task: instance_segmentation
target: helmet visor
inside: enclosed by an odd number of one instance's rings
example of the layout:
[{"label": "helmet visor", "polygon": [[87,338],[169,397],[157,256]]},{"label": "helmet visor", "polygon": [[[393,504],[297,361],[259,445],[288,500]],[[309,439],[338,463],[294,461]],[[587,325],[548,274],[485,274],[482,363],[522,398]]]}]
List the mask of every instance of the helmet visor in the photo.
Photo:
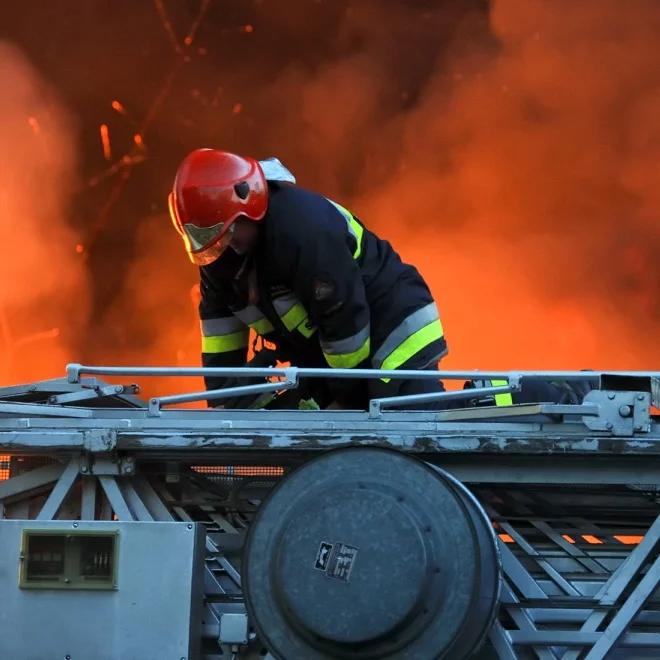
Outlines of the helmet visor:
[{"label": "helmet visor", "polygon": [[183,239],[187,252],[192,262],[198,265],[208,265],[217,259],[225,250],[231,242],[235,227],[233,222],[220,222],[208,227],[198,225],[193,222],[182,223],[178,213],[174,196],[171,192],[168,198],[168,202],[171,220],[176,230]]}]

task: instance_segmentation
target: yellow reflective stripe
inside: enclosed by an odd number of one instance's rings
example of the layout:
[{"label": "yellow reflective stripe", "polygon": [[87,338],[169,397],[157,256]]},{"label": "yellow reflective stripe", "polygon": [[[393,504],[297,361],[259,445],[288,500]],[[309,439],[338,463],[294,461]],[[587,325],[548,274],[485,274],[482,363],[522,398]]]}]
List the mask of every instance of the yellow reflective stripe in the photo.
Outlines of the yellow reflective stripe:
[{"label": "yellow reflective stripe", "polygon": [[274,330],[274,327],[268,319],[264,317],[254,322],[249,324],[252,329],[259,335],[264,335]]},{"label": "yellow reflective stripe", "polygon": [[222,353],[236,350],[247,346],[249,333],[246,328],[237,332],[225,335],[213,336],[206,336],[202,337],[202,353]]},{"label": "yellow reflective stripe", "polygon": [[328,364],[333,368],[353,368],[369,357],[370,351],[370,337],[367,338],[360,348],[350,353],[342,354],[331,354],[323,353]]},{"label": "yellow reflective stripe", "polygon": [[341,212],[349,226],[349,231],[355,239],[357,244],[356,248],[353,253],[353,258],[357,259],[361,256],[362,241],[364,229],[349,210],[332,200],[328,200]]},{"label": "yellow reflective stripe", "polygon": [[306,338],[310,337],[317,331],[317,327],[310,324],[307,316],[304,321],[298,326],[297,330]]},{"label": "yellow reflective stripe", "polygon": [[301,303],[296,303],[283,315],[281,317],[282,322],[288,331],[292,331],[304,321],[308,318],[307,312]]},{"label": "yellow reflective stripe", "polygon": [[[436,319],[412,334],[397,347],[382,363],[380,368],[385,370],[396,369],[429,344],[443,337],[443,329],[440,321]],[[390,379],[381,379],[386,381]]]},{"label": "yellow reflective stripe", "polygon": [[[495,402],[497,406],[508,406],[513,405],[512,393],[504,393],[502,394],[495,394]],[[491,383],[493,387],[499,386],[503,386],[508,385],[508,381],[500,379],[493,379]]]},{"label": "yellow reflective stripe", "polygon": [[356,249],[353,254],[353,258],[358,259],[361,254],[363,232],[363,228],[355,219],[352,215],[349,221],[353,228],[356,235],[357,245]]}]

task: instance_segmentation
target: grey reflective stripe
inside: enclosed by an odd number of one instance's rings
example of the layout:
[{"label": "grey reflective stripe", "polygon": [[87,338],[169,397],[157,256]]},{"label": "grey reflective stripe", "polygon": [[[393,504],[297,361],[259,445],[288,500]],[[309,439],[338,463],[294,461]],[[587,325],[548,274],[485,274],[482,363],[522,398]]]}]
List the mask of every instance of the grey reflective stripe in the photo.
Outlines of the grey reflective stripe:
[{"label": "grey reflective stripe", "polygon": [[259,161],[261,168],[267,181],[278,181],[296,184],[296,180],[293,174],[275,157],[271,157],[264,160]]},{"label": "grey reflective stripe", "polygon": [[221,317],[201,320],[202,336],[216,336],[227,335],[241,330],[245,328],[245,324],[238,318],[234,315],[226,317]]},{"label": "grey reflective stripe", "polygon": [[344,339],[333,341],[325,341],[321,340],[320,343],[323,353],[327,355],[343,355],[355,352],[361,348],[370,335],[370,325],[368,322],[367,325],[357,333],[350,337]]},{"label": "grey reflective stripe", "polygon": [[437,309],[436,304],[432,302],[409,315],[399,326],[393,330],[375,352],[372,358],[372,364],[374,368],[380,368],[384,360],[406,340],[407,338],[433,321],[439,319],[439,315]]},{"label": "grey reflective stripe", "polygon": [[300,303],[300,301],[295,294],[291,293],[286,293],[272,300],[273,305],[277,313],[280,317],[284,316],[295,304]]},{"label": "grey reflective stripe", "polygon": [[253,305],[249,305],[242,309],[234,311],[235,316],[239,318],[243,323],[249,326],[267,317],[263,314],[257,307]]}]

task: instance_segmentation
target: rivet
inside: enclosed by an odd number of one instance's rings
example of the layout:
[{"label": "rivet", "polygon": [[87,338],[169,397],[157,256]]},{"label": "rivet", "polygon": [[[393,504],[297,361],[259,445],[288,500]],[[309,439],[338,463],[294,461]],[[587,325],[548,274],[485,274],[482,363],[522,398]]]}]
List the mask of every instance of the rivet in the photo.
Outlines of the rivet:
[{"label": "rivet", "polygon": [[631,416],[630,415],[632,411],[632,410],[630,406],[624,404],[619,407],[619,412],[620,416],[625,417]]},{"label": "rivet", "polygon": [[615,398],[615,393],[611,392],[608,393],[608,398],[612,400],[613,399]]},{"label": "rivet", "polygon": [[611,422],[607,422],[606,424],[606,428],[609,430],[611,430],[613,428],[613,424]]},{"label": "rivet", "polygon": [[193,529],[193,525],[192,524],[188,524],[187,527],[189,530]]}]

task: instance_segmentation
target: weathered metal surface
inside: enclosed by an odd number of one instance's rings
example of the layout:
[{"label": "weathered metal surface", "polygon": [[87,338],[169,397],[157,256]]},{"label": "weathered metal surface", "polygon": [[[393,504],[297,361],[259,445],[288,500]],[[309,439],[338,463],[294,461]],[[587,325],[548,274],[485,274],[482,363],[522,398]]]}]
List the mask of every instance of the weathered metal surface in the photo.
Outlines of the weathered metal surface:
[{"label": "weathered metal surface", "polygon": [[[266,411],[161,409],[162,401],[150,409],[131,394],[82,375],[204,375],[203,369],[93,368],[72,365],[68,378],[0,389],[0,452],[25,457],[25,464],[44,457],[53,462],[0,483],[0,517],[98,519],[200,521],[206,528],[204,658],[260,658],[267,652],[249,629],[242,593],[240,569],[243,542],[259,504],[277,482],[278,476],[235,477],[240,466],[282,466],[286,471],[327,450],[349,446],[381,446],[409,453],[441,467],[470,487],[496,526],[504,563],[500,618],[489,635],[493,653],[499,658],[603,658],[652,658],[660,656],[659,518],[660,514],[660,419],[651,414],[650,403],[658,403],[659,372],[591,372],[595,388],[581,405],[530,404],[500,408],[466,408],[433,412],[396,411],[386,404],[376,411]],[[504,378],[513,387],[519,377],[583,379],[585,372],[442,372],[448,378]],[[295,380],[303,371],[280,373]],[[313,369],[315,378],[329,373]]]}]

